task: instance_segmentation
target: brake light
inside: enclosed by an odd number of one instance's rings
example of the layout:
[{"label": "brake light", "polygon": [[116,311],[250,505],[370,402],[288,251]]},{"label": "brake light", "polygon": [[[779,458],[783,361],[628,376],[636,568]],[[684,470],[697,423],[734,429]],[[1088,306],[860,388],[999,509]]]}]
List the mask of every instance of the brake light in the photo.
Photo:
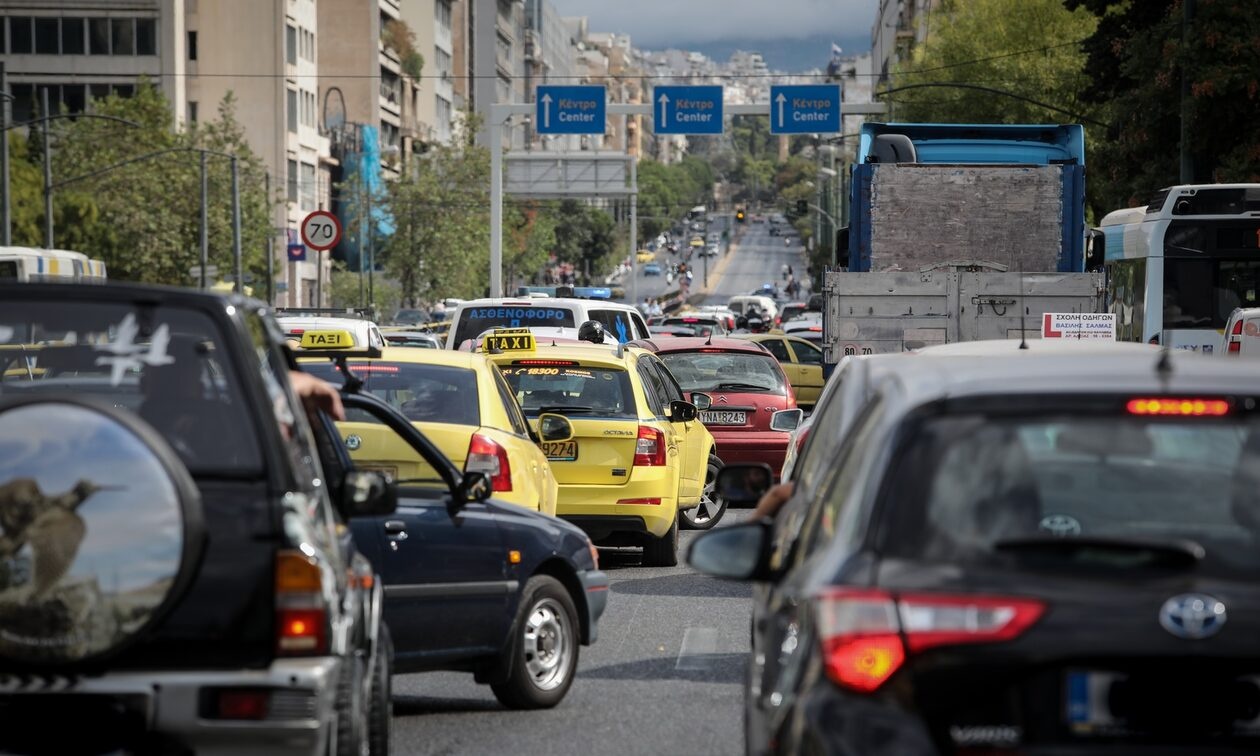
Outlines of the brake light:
[{"label": "brake light", "polygon": [[1126,408],[1129,414],[1147,416],[1223,416],[1229,413],[1230,405],[1228,401],[1219,399],[1164,397],[1136,398],[1127,402]]},{"label": "brake light", "polygon": [[474,434],[471,439],[465,466],[465,472],[482,472],[490,478],[493,492],[512,492],[511,468],[507,450],[500,444],[481,434]]},{"label": "brake light", "polygon": [[579,364],[575,361],[569,360],[537,359],[514,360],[512,365],[527,366],[571,366]]},{"label": "brake light", "polygon": [[1227,354],[1239,354],[1241,350],[1241,341],[1235,341],[1231,340],[1227,347]]},{"label": "brake light", "polygon": [[1032,599],[957,595],[908,594],[897,599],[887,592],[875,590],[844,590],[825,593],[815,599],[814,607],[827,676],[838,684],[860,692],[874,692],[903,666],[908,656],[937,646],[1009,641],[1024,633],[1044,612],[1044,604]]},{"label": "brake light", "polygon": [[617,500],[617,504],[634,505],[660,505],[662,502],[662,498],[658,497],[648,497],[646,498],[630,498]]},{"label": "brake light", "polygon": [[262,720],[266,718],[269,711],[270,691],[263,689],[222,689],[210,692],[212,702],[208,710],[209,718],[223,720]]},{"label": "brake light", "polygon": [[666,464],[666,452],[663,433],[657,429],[641,425],[638,429],[638,435],[633,463],[634,466],[662,466]]},{"label": "brake light", "polygon": [[378,373],[395,374],[400,372],[400,367],[396,365],[390,365],[367,363],[352,363],[350,366],[353,371],[364,373]]},{"label": "brake light", "polygon": [[275,561],[276,639],[277,653],[289,656],[320,655],[328,652],[328,614],[324,599],[323,572],[315,559],[297,550],[284,550],[277,553]]},{"label": "brake light", "polygon": [[1231,335],[1236,335],[1234,336],[1242,335],[1243,331],[1243,326],[1244,324],[1242,320],[1238,320],[1234,325],[1231,330]]}]

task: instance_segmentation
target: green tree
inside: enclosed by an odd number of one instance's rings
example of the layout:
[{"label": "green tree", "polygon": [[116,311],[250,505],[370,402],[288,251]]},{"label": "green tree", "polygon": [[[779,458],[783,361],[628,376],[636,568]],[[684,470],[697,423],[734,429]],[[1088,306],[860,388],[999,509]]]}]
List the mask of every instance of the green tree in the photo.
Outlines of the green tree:
[{"label": "green tree", "polygon": [[558,261],[572,264],[582,272],[588,264],[592,276],[605,272],[613,267],[617,261],[619,248],[616,225],[611,215],[602,209],[589,206],[574,200],[562,200],[556,212],[558,221],[555,231],[555,253]]},{"label": "green tree", "polygon": [[1182,0],[1145,0],[1120,3],[1115,0],[1065,0],[1067,7],[1094,14],[1098,21],[1097,30],[1085,44],[1085,71],[1092,81],[1084,94],[1086,101],[1105,112],[1114,129],[1108,139],[1095,141],[1090,160],[1090,203],[1096,217],[1115,209],[1144,203],[1155,189],[1181,182],[1179,161],[1182,71],[1186,71],[1190,91],[1185,111],[1190,135],[1189,144],[1195,182],[1260,182],[1260,134],[1255,130],[1260,110],[1260,18],[1253,3],[1198,0],[1184,42]]},{"label": "green tree", "polygon": [[510,205],[505,208],[504,255],[505,281],[509,283],[508,291],[514,291],[513,283],[519,280],[533,280],[536,274],[545,266],[556,245],[557,217],[548,209],[532,204],[522,207]]},{"label": "green tree", "polygon": [[[960,84],[981,86],[1006,91],[1074,113],[1081,113],[1083,92],[1088,82],[1079,45],[1093,33],[1098,20],[1084,9],[1068,10],[1062,0],[948,0],[932,17],[930,35],[894,73],[894,87],[924,84]],[[891,94],[896,121],[918,122],[1069,123],[1070,116],[1022,100],[964,88],[929,87]]]}]

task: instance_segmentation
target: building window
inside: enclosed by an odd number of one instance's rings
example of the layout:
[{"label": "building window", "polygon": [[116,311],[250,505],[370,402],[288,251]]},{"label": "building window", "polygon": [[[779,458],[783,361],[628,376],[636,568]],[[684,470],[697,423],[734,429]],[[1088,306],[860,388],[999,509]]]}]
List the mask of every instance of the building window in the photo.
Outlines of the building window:
[{"label": "building window", "polygon": [[59,44],[60,31],[58,18],[36,18],[34,23],[35,31],[35,54],[50,55],[56,55],[60,53]]},{"label": "building window", "polygon": [[293,203],[297,203],[298,199],[298,162],[292,158],[287,161],[287,200]]},{"label": "building window", "polygon": [[443,78],[450,78],[452,70],[452,56],[443,49],[435,47],[435,63],[438,74]]},{"label": "building window", "polygon": [[9,19],[10,45],[12,54],[28,54],[33,52],[33,38],[32,29],[33,19],[29,17],[12,17]]},{"label": "building window", "polygon": [[198,42],[197,31],[189,31],[187,34],[187,41],[188,61],[196,61],[198,58]]},{"label": "building window", "polygon": [[86,42],[84,34],[84,18],[62,18],[61,23],[62,38],[61,42],[62,54],[69,55],[81,55],[86,53]]},{"label": "building window", "polygon": [[80,84],[74,84],[72,85],[62,85],[61,90],[61,102],[63,111],[69,113],[83,113],[86,109],[86,95],[85,86]]},{"label": "building window", "polygon": [[438,0],[435,3],[435,19],[439,27],[448,31],[451,29],[451,5],[449,0]]},{"label": "building window", "polygon": [[92,100],[97,100],[107,98],[110,94],[111,88],[109,84],[91,84],[89,87],[89,94]]},{"label": "building window", "polygon": [[297,61],[297,31],[295,27],[291,25],[286,25],[286,62],[292,65],[296,65]]},{"label": "building window", "polygon": [[435,101],[435,111],[439,137],[444,140],[449,138],[452,109],[452,105],[450,101],[440,96],[436,96]]},{"label": "building window", "polygon": [[195,124],[198,120],[198,103],[195,101],[188,101],[188,122]]},{"label": "building window", "polygon": [[6,30],[7,20],[4,16],[0,16],[0,54],[5,54],[7,51],[6,43],[7,35],[5,31]]},{"label": "building window", "polygon": [[89,26],[89,40],[90,44],[89,51],[91,55],[110,55],[110,18],[91,18],[88,20]]},{"label": "building window", "polygon": [[298,93],[292,89],[287,89],[287,119],[288,131],[292,133],[297,133],[299,120],[298,107]]},{"label": "building window", "polygon": [[156,20],[147,18],[138,18],[136,21],[136,55],[157,55],[156,29]]},{"label": "building window", "polygon": [[301,166],[301,181],[300,186],[301,206],[305,208],[312,208],[315,206],[317,186],[316,179],[316,166],[302,161]]},{"label": "building window", "polygon": [[134,19],[126,19],[112,19],[111,29],[112,55],[135,55],[135,36]]}]

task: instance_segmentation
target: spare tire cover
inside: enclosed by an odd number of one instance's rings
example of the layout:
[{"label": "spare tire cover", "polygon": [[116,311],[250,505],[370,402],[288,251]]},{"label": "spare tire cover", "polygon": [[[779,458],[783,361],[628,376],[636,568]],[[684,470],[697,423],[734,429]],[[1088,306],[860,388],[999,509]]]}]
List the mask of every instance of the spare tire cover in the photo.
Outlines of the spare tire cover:
[{"label": "spare tire cover", "polygon": [[191,580],[204,538],[198,492],[187,470],[157,432],[129,412],[82,399],[33,397],[0,402],[0,659],[5,667],[60,666],[99,661],[124,649],[159,621]]}]

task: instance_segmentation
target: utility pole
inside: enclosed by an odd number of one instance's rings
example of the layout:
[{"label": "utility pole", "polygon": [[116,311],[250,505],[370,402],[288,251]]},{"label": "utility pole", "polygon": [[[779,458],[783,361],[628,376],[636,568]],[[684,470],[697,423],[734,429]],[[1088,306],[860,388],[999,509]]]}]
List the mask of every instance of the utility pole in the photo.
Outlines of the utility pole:
[{"label": "utility pole", "polygon": [[0,193],[4,194],[0,202],[0,245],[8,247],[12,245],[11,222],[10,178],[8,126],[11,114],[11,96],[8,91],[7,76],[4,60],[0,60]]},{"label": "utility pole", "polygon": [[270,185],[270,174],[268,168],[264,173],[265,192],[267,213],[268,232],[266,244],[267,265],[266,270],[267,279],[266,283],[267,297],[266,301],[269,307],[274,307],[274,239],[277,231],[272,225],[273,209]]},{"label": "utility pole", "polygon": [[54,248],[53,227],[52,187],[50,148],[50,130],[48,90],[45,86],[41,91],[42,144],[44,177],[43,195],[45,212],[44,225],[44,248],[50,250]]},{"label": "utility pole", "polygon": [[231,159],[232,216],[233,234],[234,268],[235,276],[234,291],[240,294],[243,290],[243,267],[241,241],[241,219],[239,185],[239,173],[238,160],[234,155]]},{"label": "utility pole", "polygon": [[1190,45],[1190,29],[1195,9],[1195,0],[1183,0],[1182,44],[1181,49],[1182,60],[1181,73],[1179,156],[1181,184],[1191,184],[1195,181],[1193,158],[1190,149],[1190,127],[1189,123],[1190,93],[1191,89],[1187,58]]},{"label": "utility pole", "polygon": [[203,150],[200,154],[200,185],[201,189],[200,198],[200,287],[203,291],[207,289],[208,245],[208,184],[207,165],[208,155]]}]

